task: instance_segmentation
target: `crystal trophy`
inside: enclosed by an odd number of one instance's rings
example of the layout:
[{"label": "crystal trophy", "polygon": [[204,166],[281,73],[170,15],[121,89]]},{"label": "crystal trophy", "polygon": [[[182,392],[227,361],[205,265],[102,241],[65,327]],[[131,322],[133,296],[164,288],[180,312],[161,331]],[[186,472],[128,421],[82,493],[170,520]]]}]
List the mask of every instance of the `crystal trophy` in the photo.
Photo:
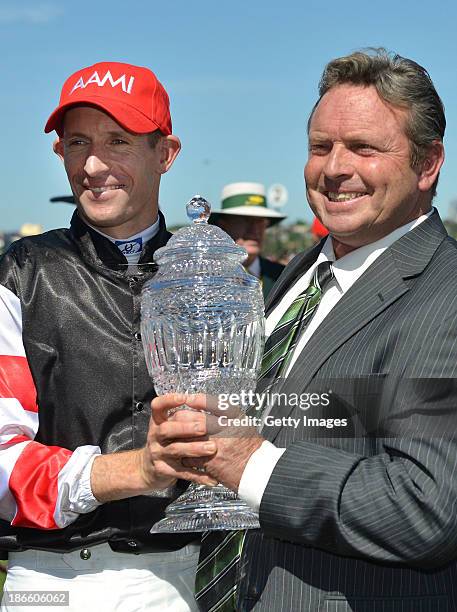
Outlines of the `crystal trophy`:
[{"label": "crystal trophy", "polygon": [[[158,394],[176,392],[192,394],[203,393],[216,397],[220,394],[235,393],[239,396],[254,392],[261,362],[264,340],[264,304],[259,280],[244,270],[242,263],[246,257],[246,251],[235,243],[221,228],[207,224],[210,213],[209,203],[200,196],[195,196],[187,205],[187,214],[192,223],[174,234],[166,246],[157,250],[154,259],[158,265],[158,272],[143,288],[141,310],[141,329],[148,370]],[[167,507],[166,516],[153,527],[150,533],[161,533],[229,529],[259,528],[258,517],[235,493],[220,485],[213,487],[191,484],[185,493]]]}]

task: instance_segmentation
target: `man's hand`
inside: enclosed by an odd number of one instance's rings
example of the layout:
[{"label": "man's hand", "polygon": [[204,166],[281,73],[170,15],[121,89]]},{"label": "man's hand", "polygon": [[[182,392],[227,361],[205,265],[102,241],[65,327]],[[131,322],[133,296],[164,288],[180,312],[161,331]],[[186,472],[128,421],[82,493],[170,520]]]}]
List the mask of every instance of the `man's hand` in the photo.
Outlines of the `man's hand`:
[{"label": "man's hand", "polygon": [[214,485],[218,482],[210,475],[193,466],[182,463],[184,459],[213,456],[217,448],[216,444],[208,440],[206,428],[206,419],[204,413],[179,410],[172,416],[168,417],[169,409],[184,405],[186,397],[181,394],[170,394],[156,398],[152,403],[152,410],[146,446],[140,449],[97,456],[93,463],[91,474],[91,489],[97,500],[103,503],[149,493],[153,491],[167,488],[175,483],[177,479],[185,479],[201,484]]},{"label": "man's hand", "polygon": [[[241,478],[247,463],[252,454],[261,446],[264,440],[254,426],[237,424],[237,420],[247,416],[236,408],[221,410],[217,405],[217,398],[198,394],[186,397],[185,404],[197,411],[206,411],[204,412],[187,412],[191,419],[196,419],[208,435],[208,439],[216,445],[216,452],[204,457],[201,453],[189,454],[182,460],[182,464],[186,466],[205,469],[207,474],[237,493]],[[160,400],[165,401],[170,409],[173,399],[171,394],[153,400],[153,410]]]},{"label": "man's hand", "polygon": [[178,478],[190,480],[199,484],[212,485],[218,484],[211,476],[184,462],[189,458],[198,458],[212,456],[217,450],[216,444],[208,439],[206,424],[206,416],[203,412],[184,410],[177,410],[172,416],[168,416],[171,409],[179,408],[187,403],[186,399],[192,396],[186,396],[182,394],[169,394],[155,398],[151,403],[152,413],[146,446],[143,450],[141,466],[142,475],[145,483],[152,488],[165,488],[175,483]]}]

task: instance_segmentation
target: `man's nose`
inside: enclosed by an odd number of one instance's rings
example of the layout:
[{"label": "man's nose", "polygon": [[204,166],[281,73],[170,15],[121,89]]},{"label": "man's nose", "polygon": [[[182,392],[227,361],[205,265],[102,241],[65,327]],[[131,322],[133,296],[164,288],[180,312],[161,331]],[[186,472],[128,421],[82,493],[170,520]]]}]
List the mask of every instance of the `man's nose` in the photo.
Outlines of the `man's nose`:
[{"label": "man's nose", "polygon": [[84,169],[87,175],[92,176],[105,172],[110,169],[106,162],[101,159],[99,155],[92,154],[87,157],[85,164]]},{"label": "man's nose", "polygon": [[327,156],[326,162],[323,170],[326,177],[333,180],[345,178],[352,176],[354,173],[354,169],[352,163],[352,154],[343,144],[335,144]]}]

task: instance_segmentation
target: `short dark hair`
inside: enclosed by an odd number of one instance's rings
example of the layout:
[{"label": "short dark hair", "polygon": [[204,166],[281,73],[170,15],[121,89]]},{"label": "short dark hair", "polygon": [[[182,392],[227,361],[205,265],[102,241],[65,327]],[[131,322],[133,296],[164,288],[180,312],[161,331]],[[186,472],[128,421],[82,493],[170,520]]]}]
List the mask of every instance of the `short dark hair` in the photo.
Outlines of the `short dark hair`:
[{"label": "short dark hair", "polygon": [[[330,61],[325,68],[319,84],[319,98],[312,110],[308,122],[308,132],[313,114],[323,96],[332,88],[338,85],[349,84],[364,86],[374,86],[379,96],[391,105],[408,110],[408,115],[405,130],[411,144],[411,166],[416,169],[425,157],[429,147],[435,141],[443,141],[446,124],[444,106],[426,69],[414,61],[389,52],[383,48],[369,48]],[[432,188],[432,197],[436,194],[437,178]]]},{"label": "short dark hair", "polygon": [[166,135],[159,129],[156,130],[152,132],[148,133],[147,132],[147,136],[148,142],[151,148],[154,149],[162,137]]}]

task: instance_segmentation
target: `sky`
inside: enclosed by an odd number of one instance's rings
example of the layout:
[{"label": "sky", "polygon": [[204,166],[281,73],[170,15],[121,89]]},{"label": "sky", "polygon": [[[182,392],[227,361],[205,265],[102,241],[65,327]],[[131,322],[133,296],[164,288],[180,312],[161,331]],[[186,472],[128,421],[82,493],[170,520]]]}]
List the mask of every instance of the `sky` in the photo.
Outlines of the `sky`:
[{"label": "sky", "polygon": [[58,102],[61,86],[70,73],[96,62],[112,60],[146,66],[155,72],[170,94],[174,133],[180,137],[183,148],[172,169],[162,178],[160,204],[169,224],[185,223],[185,203],[198,192],[218,208],[223,185],[240,181],[284,184],[290,198],[283,210],[290,220],[313,219],[304,193],[303,168],[307,156],[306,121],[317,96],[317,84],[327,61],[366,46],[383,46],[426,66],[445,105],[448,125],[445,140],[447,158],[441,175],[435,204],[444,218],[450,215],[450,203],[457,198],[457,187],[452,179],[457,168],[457,37],[455,31],[457,5],[454,1],[390,0],[375,3],[364,0],[310,0],[270,2],[266,0],[190,1],[185,0],[109,2],[105,0],[86,0],[53,2],[0,0],[0,45],[2,130],[4,135],[0,155],[3,178],[0,231],[15,231],[24,223],[39,223],[46,229],[67,226],[73,207],[49,202],[49,197],[70,193],[63,166],[52,151],[53,135],[44,135],[43,126]]}]

